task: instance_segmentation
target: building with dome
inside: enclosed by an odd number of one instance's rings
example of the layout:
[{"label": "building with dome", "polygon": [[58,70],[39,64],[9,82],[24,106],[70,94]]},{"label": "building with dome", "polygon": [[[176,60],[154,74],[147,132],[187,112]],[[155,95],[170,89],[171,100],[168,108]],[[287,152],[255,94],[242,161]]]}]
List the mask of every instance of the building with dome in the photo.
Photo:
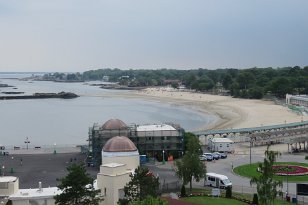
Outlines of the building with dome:
[{"label": "building with dome", "polygon": [[105,201],[101,201],[101,205],[116,205],[120,198],[124,198],[124,187],[131,179],[129,175],[139,166],[139,153],[134,143],[128,138],[124,136],[115,136],[108,140],[104,146],[101,153],[102,157],[102,163],[100,167],[100,171],[97,176],[97,186],[101,191]]},{"label": "building with dome", "polygon": [[101,125],[96,123],[91,127],[89,129],[89,149],[92,154],[92,163],[99,167],[101,160],[101,152],[102,148],[106,143],[109,139],[115,136],[125,136],[129,138],[135,145],[138,149],[140,154],[145,155],[149,157],[154,157],[161,160],[164,152],[164,159],[167,159],[169,155],[176,156],[181,156],[184,150],[184,136],[185,130],[178,125],[170,123],[161,124],[157,124],[139,125],[133,124],[129,126],[125,124],[122,120],[116,119],[110,119]]},{"label": "building with dome", "polygon": [[111,119],[107,121],[102,125],[96,123],[92,126],[94,127],[89,128],[89,144],[90,152],[92,153],[94,161],[95,164],[100,165],[101,157],[101,151],[106,142],[113,137],[118,136],[129,136],[129,127],[122,121],[118,119]]}]

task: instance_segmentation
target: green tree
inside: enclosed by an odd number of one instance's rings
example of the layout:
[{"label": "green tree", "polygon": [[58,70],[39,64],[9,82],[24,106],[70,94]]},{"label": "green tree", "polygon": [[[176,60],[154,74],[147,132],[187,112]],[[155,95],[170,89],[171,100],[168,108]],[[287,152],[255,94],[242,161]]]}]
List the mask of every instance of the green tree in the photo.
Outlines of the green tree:
[{"label": "green tree", "polygon": [[159,179],[152,174],[147,167],[140,167],[140,166],[135,170],[134,174],[130,174],[131,180],[131,181],[124,186],[124,190],[125,196],[128,200],[132,202],[133,201],[144,200],[147,196],[151,196],[155,197],[159,196]]},{"label": "green tree", "polygon": [[176,171],[177,176],[183,180],[183,184],[185,185],[190,182],[190,190],[192,190],[192,182],[193,178],[198,182],[202,178],[204,178],[206,172],[206,168],[202,161],[200,161],[199,156],[201,149],[200,143],[198,139],[194,134],[188,133],[185,138],[187,141],[186,147],[185,154],[182,159],[177,159],[179,160],[175,161]]},{"label": "green tree", "polygon": [[282,182],[274,180],[274,177],[275,173],[272,167],[276,161],[276,159],[279,154],[277,151],[273,151],[269,150],[269,145],[266,150],[265,153],[264,163],[259,163],[258,169],[260,170],[261,174],[259,177],[253,177],[250,182],[252,184],[257,184],[258,201],[260,205],[273,205],[276,197],[278,193],[277,188],[283,186]]},{"label": "green tree", "polygon": [[57,187],[63,192],[60,194],[55,196],[55,203],[61,205],[72,205],[70,204],[78,205],[82,205],[86,204],[93,205],[98,205],[103,199],[100,190],[95,190],[93,186],[93,180],[86,171],[85,167],[82,165],[73,164],[67,167],[68,175],[60,180],[59,179],[60,183]]},{"label": "green tree", "polygon": [[160,198],[155,198],[151,196],[149,196],[144,199],[145,200],[133,202],[129,203],[129,205],[168,205],[168,202],[164,200],[158,199]]},{"label": "green tree", "polygon": [[225,89],[229,90],[233,82],[232,76],[230,74],[226,74],[223,78],[222,80],[222,84]]},{"label": "green tree", "polygon": [[269,87],[271,92],[274,93],[277,97],[281,97],[284,98],[287,93],[292,94],[293,90],[293,89],[292,85],[288,77],[278,77],[272,80]]}]

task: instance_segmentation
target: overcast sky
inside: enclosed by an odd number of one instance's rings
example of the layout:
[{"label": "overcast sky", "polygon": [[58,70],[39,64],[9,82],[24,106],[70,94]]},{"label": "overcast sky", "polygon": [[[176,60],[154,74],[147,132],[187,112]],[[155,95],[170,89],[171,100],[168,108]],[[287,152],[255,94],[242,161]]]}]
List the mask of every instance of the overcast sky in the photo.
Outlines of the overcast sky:
[{"label": "overcast sky", "polygon": [[132,68],[153,69],[164,68],[187,69],[207,68],[211,69],[231,67],[237,68],[254,67],[262,67],[303,66],[308,65],[308,0],[165,0],[29,0],[0,0],[0,71],[82,71],[107,67],[126,69]]}]

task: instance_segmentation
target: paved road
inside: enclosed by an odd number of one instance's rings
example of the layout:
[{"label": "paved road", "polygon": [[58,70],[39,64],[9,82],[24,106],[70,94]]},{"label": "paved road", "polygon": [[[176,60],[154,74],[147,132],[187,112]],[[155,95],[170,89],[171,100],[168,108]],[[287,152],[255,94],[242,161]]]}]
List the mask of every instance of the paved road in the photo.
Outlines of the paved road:
[{"label": "paved road", "polygon": [[[250,162],[250,156],[247,154],[229,154],[227,159],[222,159],[211,162],[205,162],[207,167],[207,172],[213,172],[225,175],[232,181],[233,185],[233,191],[243,193],[256,193],[256,188],[250,185],[250,179],[243,177],[237,175],[233,173],[232,168],[232,163],[234,168],[240,165],[246,164]],[[161,182],[171,183],[179,180],[175,175],[172,169],[173,165],[167,162],[164,166],[162,163],[156,163],[156,165],[147,165],[154,173],[159,174]],[[300,162],[307,163],[307,160],[305,160],[303,155],[292,155],[284,153],[276,160],[283,162]],[[284,182],[282,190],[285,194],[288,186],[289,194],[291,197],[295,197],[296,191],[296,183],[288,183]],[[252,154],[252,163],[262,162],[264,158],[264,154]],[[203,188],[204,180],[199,182],[194,182],[193,186]],[[308,199],[306,196],[305,201],[308,201]]]},{"label": "paved road", "polygon": [[[64,177],[66,174],[66,166],[71,163],[71,158],[73,162],[82,162],[86,156],[79,153],[62,153],[54,154],[48,153],[50,154],[15,154],[7,156],[0,156],[0,169],[4,164],[5,168],[5,175],[11,175],[19,177],[20,183],[20,188],[38,188],[38,182],[41,181],[44,187],[49,186],[56,186],[58,178]],[[228,155],[228,159],[221,159],[214,162],[207,162],[206,164],[208,172],[220,173],[229,177],[233,184],[233,190],[237,192],[248,193],[255,193],[256,189],[250,186],[250,179],[236,175],[232,172],[231,163],[235,167],[240,165],[249,163],[249,156],[247,150],[243,152],[236,152],[243,154]],[[168,162],[164,165],[160,162],[146,165],[156,174],[160,177],[160,183],[172,183],[181,181],[176,176],[173,170],[173,164]],[[302,154],[301,156],[297,155],[283,154],[277,161],[307,162]],[[263,161],[263,151],[256,150],[260,148],[253,148],[252,162],[259,162]],[[97,168],[87,167],[88,172],[94,179],[99,171]],[[288,183],[289,192],[294,196],[296,191],[296,183]],[[194,187],[203,187],[203,181],[199,182],[194,182]],[[283,191],[285,193],[288,185],[284,182]],[[14,173],[10,173],[12,167]],[[22,166],[21,163],[21,158],[22,160]]]}]

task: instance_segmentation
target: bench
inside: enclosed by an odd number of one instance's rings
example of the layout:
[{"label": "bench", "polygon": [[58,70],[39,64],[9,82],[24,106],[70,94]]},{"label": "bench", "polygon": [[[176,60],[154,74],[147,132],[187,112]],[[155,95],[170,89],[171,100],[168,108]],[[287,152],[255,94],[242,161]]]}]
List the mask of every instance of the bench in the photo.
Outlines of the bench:
[{"label": "bench", "polygon": [[20,148],[21,147],[15,146],[14,145],[14,150],[19,150]]}]

